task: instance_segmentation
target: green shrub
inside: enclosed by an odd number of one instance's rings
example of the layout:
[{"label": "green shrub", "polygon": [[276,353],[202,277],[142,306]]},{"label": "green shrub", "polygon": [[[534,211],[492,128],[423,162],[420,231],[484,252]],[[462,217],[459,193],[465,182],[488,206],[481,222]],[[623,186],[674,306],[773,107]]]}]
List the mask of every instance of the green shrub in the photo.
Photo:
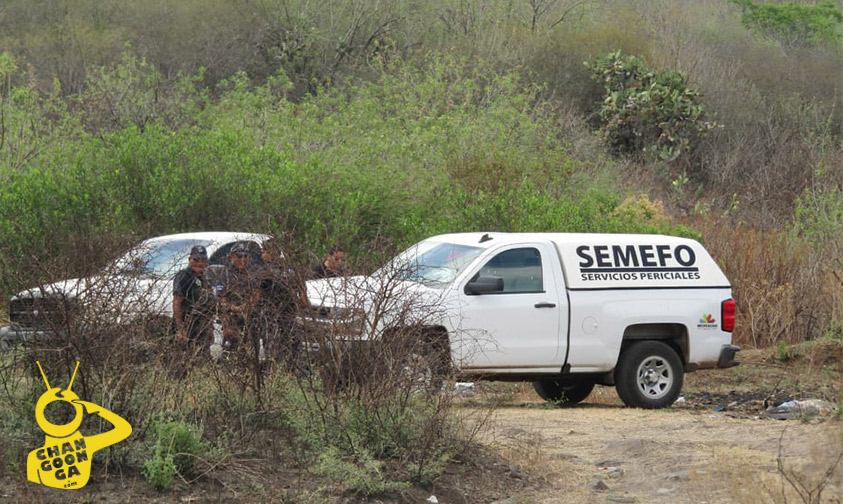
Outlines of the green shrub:
[{"label": "green shrub", "polygon": [[647,68],[642,58],[617,51],[600,55],[591,63],[587,63],[592,79],[604,86],[604,98],[599,110],[603,134],[611,146],[620,153],[639,155],[643,153],[648,157],[671,161],[688,156],[702,139],[717,125],[709,120],[703,106],[700,102],[700,93],[687,87],[687,79],[682,73],[675,71],[655,72]]},{"label": "green shrub", "polygon": [[410,488],[410,483],[389,480],[384,471],[384,463],[375,459],[366,449],[360,450],[352,458],[342,455],[336,447],[329,447],[326,451],[320,454],[316,463],[312,470],[317,475],[340,483],[349,491],[365,496],[370,496]]},{"label": "green shrub", "polygon": [[143,465],[143,474],[154,487],[160,490],[166,490],[171,488],[176,474],[188,478],[195,476],[194,471],[198,461],[208,454],[208,446],[202,439],[202,430],[193,425],[177,420],[163,420],[163,417],[159,417],[151,423],[149,441],[151,445],[150,453]]},{"label": "green shrub", "polygon": [[166,452],[157,444],[154,451],[148,459],[144,461],[142,475],[158,490],[168,490],[172,488],[173,482],[177,472],[173,455]]},{"label": "green shrub", "polygon": [[79,111],[86,130],[101,133],[123,129],[132,125],[142,130],[149,124],[164,124],[175,129],[190,125],[208,99],[207,90],[198,90],[197,85],[204,77],[204,69],[200,69],[195,75],[167,80],[158,69],[144,59],[134,56],[129,50],[125,50],[120,61],[113,66],[92,68],[86,80],[84,91],[72,101]]},{"label": "green shrub", "polygon": [[[447,417],[448,401],[438,395],[418,394],[407,395],[406,385],[399,380],[380,384],[381,378],[371,378],[375,381],[361,383],[359,389],[350,389],[342,394],[325,396],[326,392],[320,383],[303,388],[290,384],[283,387],[282,406],[289,447],[296,452],[300,463],[322,473],[329,470],[330,462],[341,460],[346,462],[354,461],[360,470],[367,474],[364,481],[354,485],[358,491],[378,481],[392,481],[410,483],[436,480],[444,468],[443,461],[458,457],[461,447],[455,441],[452,421]],[[397,466],[386,478],[378,465],[371,465],[374,460],[390,460]],[[346,464],[338,464],[344,470],[352,471]]]},{"label": "green shrub", "polygon": [[823,191],[820,186],[814,190],[807,190],[798,198],[794,216],[793,230],[813,247],[819,250],[830,247],[833,256],[839,259],[843,253],[843,192],[840,191],[840,187],[834,187],[834,182],[829,180],[824,185],[829,188]]},{"label": "green shrub", "polygon": [[787,343],[781,341],[777,344],[776,351],[776,357],[779,361],[784,362],[788,361],[790,358],[790,351]]},{"label": "green shrub", "polygon": [[839,341],[843,342],[843,320],[836,320],[838,321],[833,321],[829,324],[828,328],[824,334],[822,339],[826,340]]},{"label": "green shrub", "polygon": [[750,0],[733,0],[734,3],[742,7],[743,11],[741,21],[744,27],[761,36],[777,41],[783,45],[794,47],[815,45],[821,43],[838,43],[841,39],[840,26],[843,21],[843,11],[832,2],[823,2],[812,5],[793,3],[776,4],[772,3],[754,3]]}]

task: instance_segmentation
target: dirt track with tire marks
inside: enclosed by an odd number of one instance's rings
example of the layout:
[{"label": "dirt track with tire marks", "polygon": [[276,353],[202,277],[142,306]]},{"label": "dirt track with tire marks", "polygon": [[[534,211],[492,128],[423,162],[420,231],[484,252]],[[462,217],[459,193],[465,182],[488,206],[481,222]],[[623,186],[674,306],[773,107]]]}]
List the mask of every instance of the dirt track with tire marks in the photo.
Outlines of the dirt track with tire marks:
[{"label": "dirt track with tire marks", "polygon": [[[514,465],[512,476],[527,479],[526,491],[515,496],[527,502],[546,503],[636,502],[643,503],[737,503],[778,502],[781,498],[783,481],[777,468],[777,458],[781,450],[785,470],[802,483],[812,489],[843,447],[843,423],[834,420],[812,423],[763,419],[705,409],[679,408],[660,410],[642,410],[622,407],[613,388],[598,387],[583,404],[567,408],[547,408],[539,399],[496,409],[492,414],[484,442],[510,459]],[[823,494],[823,502],[838,503],[843,492],[843,463],[839,463]],[[789,488],[788,502],[803,502]],[[466,413],[476,408],[466,405]]]}]

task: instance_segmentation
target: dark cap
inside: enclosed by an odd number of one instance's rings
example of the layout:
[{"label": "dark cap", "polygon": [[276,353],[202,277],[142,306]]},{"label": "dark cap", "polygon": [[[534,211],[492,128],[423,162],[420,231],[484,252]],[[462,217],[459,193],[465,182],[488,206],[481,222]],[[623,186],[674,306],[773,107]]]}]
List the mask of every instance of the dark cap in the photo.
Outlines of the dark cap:
[{"label": "dark cap", "polygon": [[247,253],[249,252],[247,245],[243,242],[238,242],[234,244],[230,250],[230,254]]},{"label": "dark cap", "polygon": [[202,259],[207,259],[208,257],[207,252],[205,246],[200,245],[196,245],[191,248],[189,256],[193,258]]}]

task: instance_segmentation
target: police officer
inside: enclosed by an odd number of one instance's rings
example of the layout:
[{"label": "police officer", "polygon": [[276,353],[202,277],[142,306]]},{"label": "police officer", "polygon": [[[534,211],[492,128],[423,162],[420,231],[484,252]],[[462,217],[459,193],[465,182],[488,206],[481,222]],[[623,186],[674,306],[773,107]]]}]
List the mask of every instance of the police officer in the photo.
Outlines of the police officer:
[{"label": "police officer", "polygon": [[343,265],[345,257],[345,250],[338,245],[333,245],[329,250],[323,262],[312,267],[311,274],[311,278],[315,279],[339,277],[344,275]]},{"label": "police officer", "polygon": [[275,356],[291,365],[295,363],[300,344],[294,338],[294,328],[297,305],[299,300],[297,279],[295,271],[290,267],[282,251],[280,241],[276,238],[270,238],[262,243],[262,257],[264,264],[261,271],[260,286],[261,294],[259,304],[264,342],[267,347]]},{"label": "police officer", "polygon": [[256,308],[260,300],[259,273],[251,263],[252,255],[246,243],[238,242],[231,248],[229,256],[229,263],[221,275],[216,290],[220,305],[224,337],[223,349],[235,349],[242,338],[255,336],[258,320]]},{"label": "police officer", "polygon": [[188,347],[191,351],[196,352],[209,348],[213,338],[213,292],[212,288],[205,279],[205,270],[208,265],[208,256],[205,247],[201,245],[196,245],[190,250],[188,267],[178,272],[173,280],[173,310],[178,342]]}]

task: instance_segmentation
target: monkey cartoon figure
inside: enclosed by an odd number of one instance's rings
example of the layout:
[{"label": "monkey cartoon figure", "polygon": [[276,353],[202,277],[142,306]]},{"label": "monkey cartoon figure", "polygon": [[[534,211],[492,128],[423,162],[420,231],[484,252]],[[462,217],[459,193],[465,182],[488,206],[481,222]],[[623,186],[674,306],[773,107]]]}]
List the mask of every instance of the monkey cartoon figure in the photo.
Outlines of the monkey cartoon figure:
[{"label": "monkey cartoon figure", "polygon": [[[71,389],[79,363],[77,365],[67,389],[52,388],[38,361],[39,368],[48,390],[41,395],[36,405],[35,414],[38,425],[46,433],[44,446],[29,453],[27,461],[27,476],[29,481],[60,489],[78,489],[84,487],[90,478],[92,453],[125,439],[132,433],[132,427],[126,420],[100,406],[80,399]],[[56,401],[65,401],[75,409],[75,417],[70,423],[63,425],[55,425],[47,420],[44,413],[47,405]],[[79,430],[85,413],[98,415],[112,424],[114,428],[106,432],[85,437]]]}]

